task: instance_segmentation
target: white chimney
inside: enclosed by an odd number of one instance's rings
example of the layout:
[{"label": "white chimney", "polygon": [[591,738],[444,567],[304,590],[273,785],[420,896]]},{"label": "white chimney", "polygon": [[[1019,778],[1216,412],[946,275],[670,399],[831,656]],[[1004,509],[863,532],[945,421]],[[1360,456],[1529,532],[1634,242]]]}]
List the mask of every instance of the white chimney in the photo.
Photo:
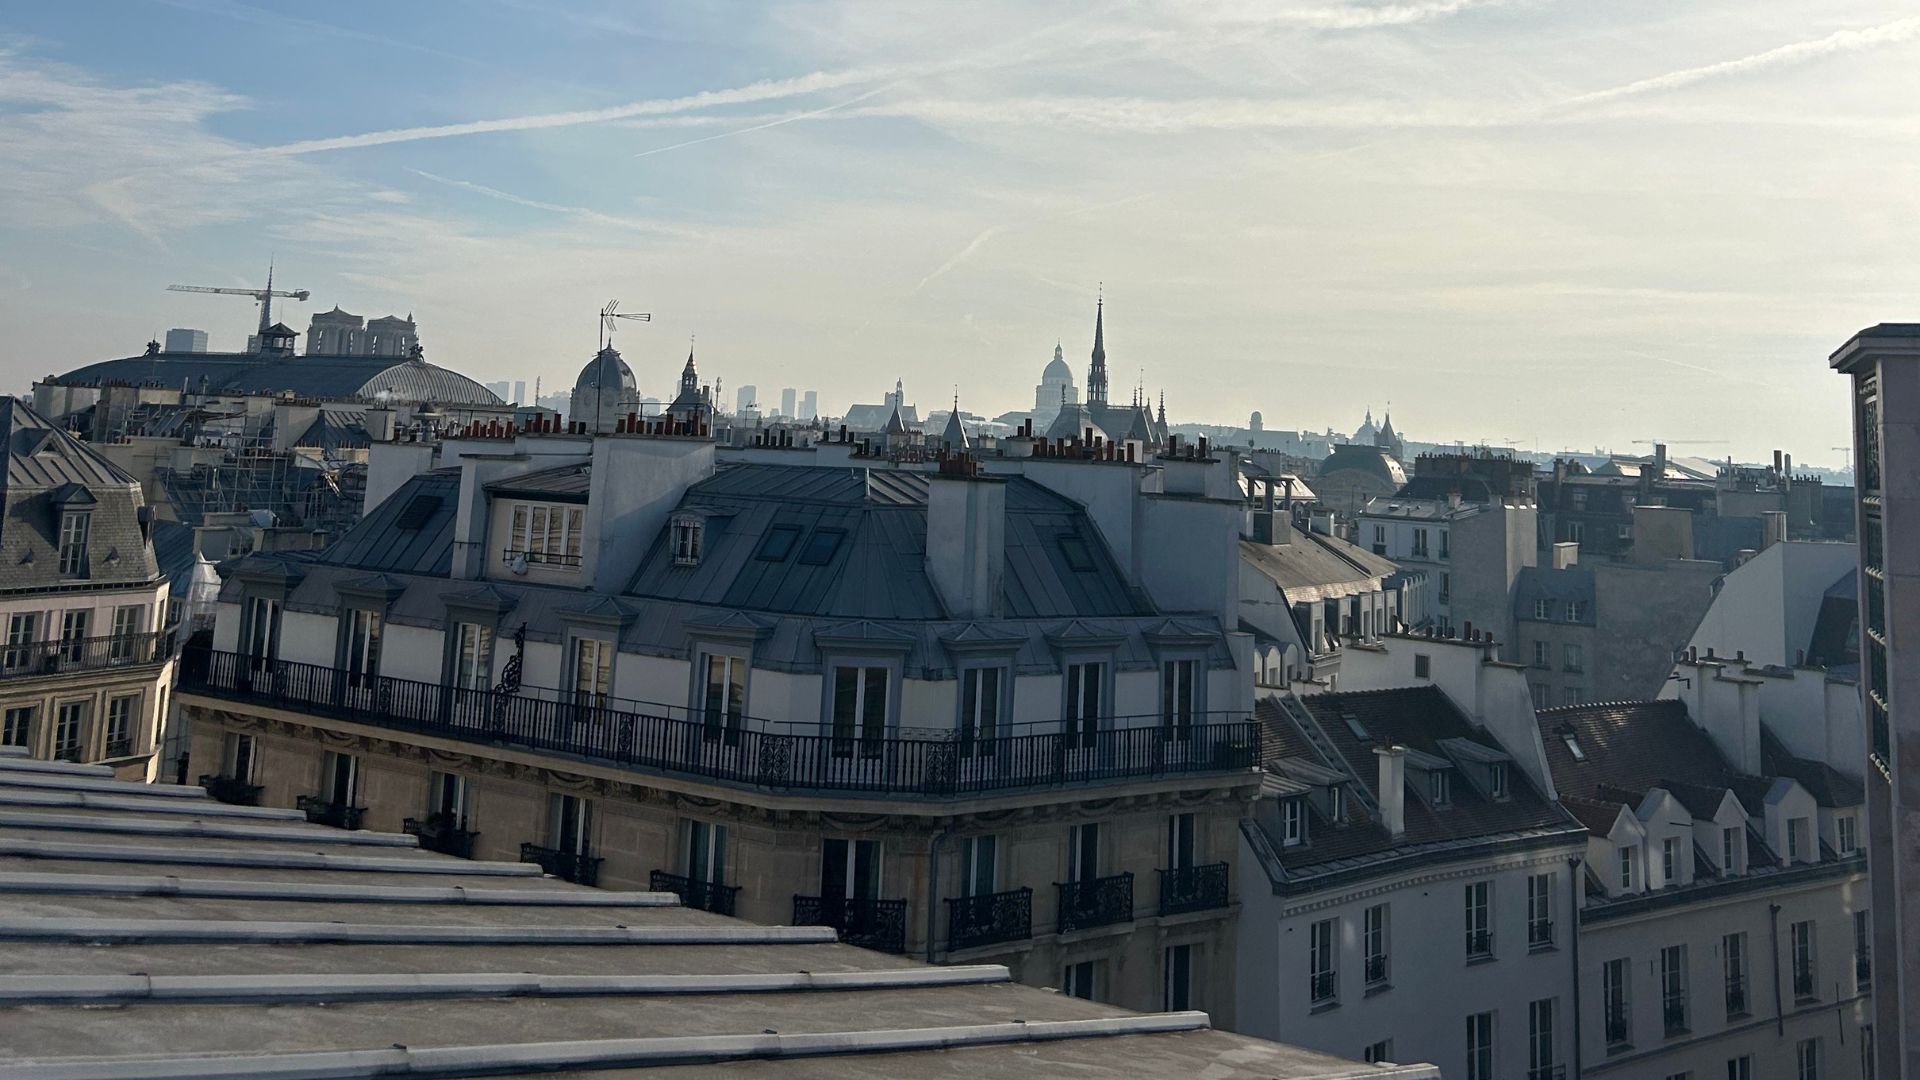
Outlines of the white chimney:
[{"label": "white chimney", "polygon": [[1571,568],[1578,564],[1579,546],[1577,541],[1554,542],[1551,550],[1552,568],[1558,570]]},{"label": "white chimney", "polygon": [[1004,480],[986,477],[953,477],[934,475],[929,477],[926,550],[926,564],[929,576],[951,616],[959,618],[989,618],[998,614],[1004,573],[1006,512]]},{"label": "white chimney", "polygon": [[1392,838],[1398,839],[1405,834],[1405,761],[1407,753],[1406,747],[1396,746],[1376,747],[1374,751],[1378,759],[1378,799],[1383,823]]}]

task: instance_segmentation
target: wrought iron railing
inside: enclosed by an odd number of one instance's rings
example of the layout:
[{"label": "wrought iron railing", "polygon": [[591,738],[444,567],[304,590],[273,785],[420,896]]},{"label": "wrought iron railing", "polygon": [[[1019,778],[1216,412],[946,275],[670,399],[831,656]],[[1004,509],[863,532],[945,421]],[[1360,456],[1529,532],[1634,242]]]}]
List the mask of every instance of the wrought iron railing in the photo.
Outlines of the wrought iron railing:
[{"label": "wrought iron railing", "polygon": [[123,736],[107,740],[104,749],[104,758],[111,759],[133,756],[133,740],[129,737]]},{"label": "wrought iron railing", "polygon": [[1466,955],[1471,958],[1478,958],[1490,956],[1492,952],[1492,936],[1490,931],[1469,931],[1466,936]]},{"label": "wrought iron railing", "polygon": [[992,736],[990,752],[982,752],[977,739],[965,754],[957,732],[917,729],[915,734],[835,734],[818,726],[771,725],[749,718],[738,738],[712,739],[703,720],[633,710],[641,703],[574,700],[571,696],[529,687],[511,694],[384,677],[353,676],[334,667],[248,658],[241,653],[197,651],[183,658],[180,691],[443,737],[558,752],[620,766],[766,789],[844,791],[946,797],[1041,786],[1097,784],[1168,775],[1246,770],[1258,763],[1259,731],[1244,713],[1213,714],[1189,728],[1165,729],[1158,717],[1102,718],[1094,731],[1034,730]]},{"label": "wrought iron railing", "polygon": [[828,925],[837,930],[843,942],[883,952],[905,953],[907,900],[903,899],[848,898],[839,896],[805,896],[796,894],[793,899],[793,925]]},{"label": "wrought iron railing", "polygon": [[670,892],[678,895],[685,906],[727,916],[734,916],[739,886],[729,886],[715,882],[694,880],[686,876],[655,870],[650,873],[650,890],[658,892]]},{"label": "wrought iron railing", "polygon": [[478,833],[460,828],[460,822],[443,812],[430,813],[425,820],[409,818],[403,820],[403,832],[417,837],[420,848],[471,860]]},{"label": "wrought iron railing", "polygon": [[305,815],[309,822],[349,830],[357,830],[361,828],[366,809],[332,801],[328,797],[316,795],[297,796],[296,805]]},{"label": "wrought iron railing", "polygon": [[520,862],[537,864],[547,874],[577,884],[588,886],[597,885],[602,858],[566,851],[531,843],[522,843],[520,850]]},{"label": "wrought iron railing", "polygon": [[1160,870],[1160,912],[1161,916],[1227,907],[1229,900],[1228,863],[1222,862],[1208,865]]},{"label": "wrought iron railing", "polygon": [[1067,883],[1056,883],[1058,898],[1058,931],[1062,933],[1133,920],[1133,875],[1130,871],[1116,875]]},{"label": "wrought iron railing", "polygon": [[1543,948],[1554,945],[1554,923],[1550,920],[1533,920],[1528,923],[1528,943],[1530,948]]},{"label": "wrought iron railing", "polygon": [[261,785],[250,784],[231,777],[216,775],[201,775],[197,783],[207,791],[208,795],[217,801],[231,805],[258,806],[263,790]]},{"label": "wrought iron railing", "polygon": [[1371,985],[1385,983],[1388,978],[1388,958],[1384,955],[1375,955],[1364,958],[1364,974],[1366,982]]},{"label": "wrought iron railing", "polygon": [[1748,994],[1745,976],[1734,976],[1727,979],[1725,985],[1725,1000],[1726,1012],[1730,1017],[1744,1015],[1749,1012]]},{"label": "wrought iron railing", "polygon": [[1331,1001],[1337,996],[1337,973],[1332,971],[1310,973],[1309,981],[1310,1001],[1316,1003]]},{"label": "wrought iron railing", "polygon": [[1663,996],[1662,1016],[1666,1033],[1669,1037],[1685,1033],[1689,1030],[1686,1001],[1684,993],[1669,993]]},{"label": "wrought iron railing", "polygon": [[502,558],[509,562],[517,558],[523,557],[531,564],[553,565],[576,568],[582,565],[582,556],[578,554],[571,554],[560,552],[538,552],[527,550],[509,548],[502,551]]},{"label": "wrought iron railing", "polygon": [[170,630],[135,634],[0,645],[0,679],[52,675],[70,672],[107,669],[163,662],[172,655],[173,634]]},{"label": "wrought iron railing", "polygon": [[959,950],[994,944],[1031,939],[1032,933],[1032,890],[1029,886],[1018,889],[981,895],[948,899],[948,950]]}]

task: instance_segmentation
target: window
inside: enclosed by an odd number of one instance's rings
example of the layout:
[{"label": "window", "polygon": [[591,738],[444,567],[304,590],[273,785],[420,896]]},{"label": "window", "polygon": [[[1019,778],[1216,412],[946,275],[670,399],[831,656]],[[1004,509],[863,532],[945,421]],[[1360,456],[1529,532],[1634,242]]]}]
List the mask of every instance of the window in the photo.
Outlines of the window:
[{"label": "window", "polygon": [[1815,924],[1811,920],[1792,923],[1790,930],[1793,990],[1796,999],[1808,999],[1817,996],[1817,985],[1815,971]]},{"label": "window", "polygon": [[1490,797],[1496,800],[1507,799],[1509,792],[1509,776],[1507,762],[1493,762],[1488,765],[1488,788]]},{"label": "window", "polygon": [[1535,949],[1551,947],[1554,943],[1554,933],[1552,917],[1556,877],[1553,872],[1529,875],[1527,882],[1527,919],[1529,947]]},{"label": "window", "polygon": [[1557,1009],[1557,998],[1533,1000],[1529,1005],[1528,1052],[1529,1077],[1549,1078],[1556,1063],[1556,1045],[1555,1016]]},{"label": "window", "polygon": [[879,666],[834,666],[833,693],[831,722],[833,756],[843,758],[855,756],[856,744],[861,757],[878,757],[882,750],[887,722],[890,681],[888,668]]},{"label": "window", "polygon": [[57,760],[79,761],[83,753],[84,738],[90,703],[85,700],[60,703],[57,707],[53,749],[53,755]]},{"label": "window", "polygon": [[1576,706],[1584,703],[1584,690],[1579,687],[1569,687],[1564,689],[1563,700],[1566,706]]},{"label": "window", "polygon": [[1387,534],[1386,526],[1376,525],[1373,528],[1373,549],[1375,554],[1386,556]]},{"label": "window", "polygon": [[673,549],[673,561],[676,565],[689,566],[698,564],[701,556],[703,533],[703,523],[697,519],[683,518],[674,521],[671,528]]},{"label": "window", "polygon": [[1676,885],[1680,883],[1680,868],[1679,864],[1680,842],[1678,838],[1668,837],[1662,839],[1662,883],[1669,886]]},{"label": "window", "polygon": [[834,558],[844,534],[844,530],[834,529],[815,529],[810,535],[798,559],[799,563],[805,565],[827,565]]},{"label": "window", "polygon": [[1291,797],[1281,800],[1282,839],[1283,847],[1296,847],[1306,843],[1308,833],[1306,799],[1299,797]]},{"label": "window", "polygon": [[1440,586],[1438,599],[1439,603],[1444,604],[1448,602],[1450,595],[1450,573],[1446,572],[1442,572],[1440,576]]},{"label": "window", "polygon": [[1064,966],[1061,990],[1071,996],[1088,1000],[1098,1000],[1096,981],[1096,964],[1092,960]]},{"label": "window", "polygon": [[1584,670],[1582,646],[1576,643],[1565,643],[1563,657],[1563,670],[1570,672],[1580,672]]},{"label": "window", "polygon": [[1095,563],[1085,539],[1076,534],[1069,533],[1059,536],[1059,546],[1069,569],[1075,572],[1092,572],[1095,568]]},{"label": "window", "polygon": [[1466,1022],[1466,1080],[1494,1080],[1494,1012],[1483,1012],[1467,1016]]},{"label": "window", "polygon": [[7,647],[4,654],[4,667],[11,670],[27,666],[34,661],[34,650],[30,647],[37,642],[38,612],[18,612],[10,615],[8,624]]},{"label": "window", "polygon": [[1438,531],[1439,547],[1439,552],[1438,557],[1444,560],[1450,557],[1449,532],[1443,529]]},{"label": "window", "polygon": [[721,885],[725,882],[727,826],[691,819],[688,823],[686,857],[686,876],[691,883]]},{"label": "window", "polygon": [[1687,948],[1683,945],[1662,948],[1660,954],[1663,1020],[1666,1036],[1671,1037],[1688,1032],[1689,1010],[1687,975]]},{"label": "window", "polygon": [[8,707],[4,713],[4,721],[0,725],[0,746],[30,747],[32,743],[32,729],[37,710],[34,706]]},{"label": "window", "polygon": [[1389,956],[1389,931],[1390,909],[1388,904],[1378,904],[1366,908],[1363,914],[1363,934],[1364,976],[1368,986],[1384,985],[1390,977]]},{"label": "window", "polygon": [[1414,677],[1421,679],[1430,679],[1430,657],[1425,654],[1414,654]]},{"label": "window", "polygon": [[566,854],[584,857],[588,855],[591,841],[592,805],[588,800],[571,795],[554,794],[550,806],[550,844],[553,849]]},{"label": "window", "polygon": [[277,600],[265,597],[253,597],[249,599],[246,633],[246,652],[251,670],[263,670],[277,655],[281,615],[280,605]]},{"label": "window", "polygon": [[1807,856],[1808,849],[1807,837],[1808,825],[1806,818],[1794,818],[1787,821],[1787,855],[1789,861],[1800,861]]},{"label": "window", "polygon": [[1429,555],[1428,536],[1428,529],[1415,527],[1412,531],[1412,547],[1411,554],[1415,557],[1425,557]]},{"label": "window", "polygon": [[1551,619],[1552,601],[1545,598],[1536,598],[1534,602],[1534,619],[1540,621],[1547,621]]},{"label": "window", "polygon": [[1430,803],[1436,807],[1449,805],[1451,784],[1449,771],[1443,768],[1437,768],[1428,771],[1428,794]]},{"label": "window", "polygon": [[1369,1045],[1363,1050],[1363,1061],[1373,1064],[1391,1063],[1393,1054],[1393,1040],[1389,1038]]},{"label": "window", "polygon": [[1095,744],[1100,722],[1106,666],[1103,662],[1083,662],[1066,664],[1066,699],[1065,706],[1066,728],[1066,744],[1069,749],[1090,748]]},{"label": "window", "polygon": [[1530,683],[1530,689],[1533,706],[1536,710],[1548,708],[1550,704],[1550,687],[1542,683]]},{"label": "window", "polygon": [[364,688],[373,686],[379,667],[382,618],[379,612],[369,609],[353,609],[350,614],[346,656],[343,666],[349,687]]},{"label": "window", "polygon": [[134,751],[134,735],[135,715],[140,698],[138,694],[112,696],[107,702],[104,738],[106,743],[105,754],[109,758],[130,756]]},{"label": "window", "polygon": [[1872,981],[1870,912],[1864,910],[1853,913],[1856,988],[1863,990],[1871,986]]},{"label": "window", "polygon": [[60,639],[62,660],[73,663],[79,663],[84,659],[91,612],[87,609],[68,609],[62,613],[62,619]]},{"label": "window", "polygon": [[961,896],[966,897],[987,896],[997,891],[997,838],[992,835],[966,837],[961,844]]},{"label": "window", "polygon": [[59,546],[59,573],[66,577],[84,577],[88,571],[87,553],[91,514],[83,512],[67,511],[62,515]]},{"label": "window", "polygon": [[853,840],[825,838],[822,849],[822,895],[846,899],[877,899],[880,894],[881,872],[881,850],[878,840]]},{"label": "window", "polygon": [[523,505],[513,507],[509,556],[524,556],[528,562],[572,568],[580,566],[584,523],[584,509],[576,506]]},{"label": "window", "polygon": [[988,755],[993,751],[1002,703],[1002,687],[1009,684],[1005,668],[997,666],[964,668],[961,679],[961,709],[960,728],[961,752],[963,757]]},{"label": "window", "polygon": [[1816,1038],[1800,1040],[1796,1048],[1797,1080],[1818,1080],[1820,1060],[1820,1040]]},{"label": "window", "polygon": [[1533,667],[1545,669],[1551,669],[1551,644],[1543,640],[1533,642]]},{"label": "window", "polygon": [[1163,736],[1180,741],[1190,740],[1198,708],[1200,664],[1196,659],[1162,661],[1161,712]]},{"label": "window", "polygon": [[118,605],[114,610],[112,637],[110,641],[110,658],[113,662],[122,663],[136,659],[136,637],[141,631],[144,620],[144,605]]},{"label": "window", "polygon": [[612,641],[586,637],[576,637],[573,642],[574,661],[572,690],[577,705],[587,708],[603,708],[610,692],[614,647]]},{"label": "window", "polygon": [[1182,944],[1165,949],[1165,987],[1163,999],[1164,1011],[1185,1011],[1192,1007],[1192,974],[1194,945]]},{"label": "window", "polygon": [[1749,1054],[1727,1060],[1726,1080],[1753,1080],[1752,1058]]},{"label": "window", "polygon": [[1860,1048],[1860,1072],[1861,1080],[1875,1080],[1877,1072],[1877,1061],[1873,1025],[1867,1024],[1859,1027],[1858,1044]]},{"label": "window", "polygon": [[435,771],[431,775],[429,797],[428,820],[450,829],[467,830],[470,807],[470,786],[467,777],[460,774]]},{"label": "window", "polygon": [[1464,887],[1465,911],[1465,955],[1470,959],[1492,957],[1490,882],[1481,881],[1468,884]]},{"label": "window", "polygon": [[1312,923],[1309,928],[1309,999],[1312,1004],[1325,1004],[1337,1000],[1337,973],[1336,966],[1339,919],[1328,919]]},{"label": "window", "polygon": [[1630,1035],[1629,982],[1630,974],[1629,961],[1623,958],[1606,961],[1602,971],[1602,1003],[1605,1039],[1609,1046],[1621,1046],[1628,1043]]},{"label": "window", "polygon": [[224,739],[222,764],[225,776],[240,783],[247,784],[252,782],[257,753],[254,735],[230,733]]},{"label": "window", "polygon": [[1731,875],[1737,872],[1737,861],[1742,831],[1739,827],[1727,827],[1722,830],[1721,841],[1721,870],[1723,874]]},{"label": "window", "polygon": [[738,744],[744,723],[744,701],[747,673],[747,661],[742,657],[709,653],[704,655],[705,676],[701,684],[701,711],[704,737],[710,741],[723,741],[730,746]]},{"label": "window", "polygon": [[1836,829],[1837,849],[1841,855],[1849,855],[1857,851],[1856,819],[1850,814],[1836,815],[1835,823]]},{"label": "window", "polygon": [[1197,817],[1193,812],[1171,814],[1168,819],[1168,849],[1166,855],[1166,867],[1171,870],[1190,869],[1196,865],[1195,856]]},{"label": "window", "polygon": [[484,624],[461,622],[454,625],[454,684],[457,689],[483,691],[491,688],[491,652],[493,641],[493,630]]},{"label": "window", "polygon": [[1070,826],[1068,838],[1068,882],[1073,883],[1092,881],[1100,878],[1100,842],[1099,825],[1096,821]]},{"label": "window", "polygon": [[765,535],[756,555],[756,559],[778,562],[788,558],[796,544],[800,533],[799,527],[792,525],[777,525],[769,529]]},{"label": "window", "polygon": [[1634,889],[1634,867],[1637,856],[1637,845],[1622,845],[1619,849],[1619,881],[1621,890],[1628,891]]},{"label": "window", "polygon": [[1584,540],[1584,523],[1580,521],[1572,521],[1568,523],[1568,539],[1576,543],[1582,543]]},{"label": "window", "polygon": [[1742,932],[1723,935],[1721,948],[1723,960],[1726,1014],[1729,1020],[1749,1015],[1749,1009],[1746,934]]},{"label": "window", "polygon": [[325,755],[322,772],[325,796],[330,804],[341,807],[352,807],[357,799],[358,785],[358,759],[354,755],[328,751]]},{"label": "window", "polygon": [[1565,613],[1565,622],[1576,623],[1583,621],[1585,614],[1585,601],[1578,599],[1571,599],[1566,602]]}]

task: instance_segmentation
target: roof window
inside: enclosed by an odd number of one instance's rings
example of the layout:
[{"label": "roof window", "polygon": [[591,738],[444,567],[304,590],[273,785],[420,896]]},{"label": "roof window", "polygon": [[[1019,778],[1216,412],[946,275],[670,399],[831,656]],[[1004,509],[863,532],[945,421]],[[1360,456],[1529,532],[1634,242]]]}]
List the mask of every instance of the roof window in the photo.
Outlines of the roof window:
[{"label": "roof window", "polygon": [[1074,572],[1092,572],[1095,568],[1094,560],[1084,538],[1074,533],[1066,533],[1059,536],[1059,545],[1069,567]]},{"label": "roof window", "polygon": [[799,557],[799,563],[806,565],[826,565],[832,561],[845,534],[841,529],[815,529],[809,537]]},{"label": "roof window", "polygon": [[778,525],[770,528],[763,539],[756,556],[760,560],[777,562],[787,560],[796,545],[801,531],[799,527],[794,525]]},{"label": "roof window", "polygon": [[395,527],[404,531],[418,530],[430,520],[443,501],[440,495],[415,495],[396,518]]},{"label": "roof window", "polygon": [[1562,740],[1568,751],[1575,761],[1582,762],[1586,761],[1586,756],[1575,735],[1568,733],[1562,735]]}]

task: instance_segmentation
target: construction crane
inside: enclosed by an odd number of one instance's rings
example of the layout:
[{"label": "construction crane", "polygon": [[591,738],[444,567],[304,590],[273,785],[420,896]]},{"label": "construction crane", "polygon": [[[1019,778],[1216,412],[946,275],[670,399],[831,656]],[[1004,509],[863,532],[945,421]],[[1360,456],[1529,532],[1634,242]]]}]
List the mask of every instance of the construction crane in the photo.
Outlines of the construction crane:
[{"label": "construction crane", "polygon": [[306,290],[276,291],[273,287],[273,268],[270,264],[266,288],[258,289],[211,287],[173,284],[167,287],[167,291],[208,294],[244,296],[251,297],[260,304],[259,332],[263,337],[272,324],[271,313],[271,300],[274,296],[304,301],[309,298],[310,292]]}]

